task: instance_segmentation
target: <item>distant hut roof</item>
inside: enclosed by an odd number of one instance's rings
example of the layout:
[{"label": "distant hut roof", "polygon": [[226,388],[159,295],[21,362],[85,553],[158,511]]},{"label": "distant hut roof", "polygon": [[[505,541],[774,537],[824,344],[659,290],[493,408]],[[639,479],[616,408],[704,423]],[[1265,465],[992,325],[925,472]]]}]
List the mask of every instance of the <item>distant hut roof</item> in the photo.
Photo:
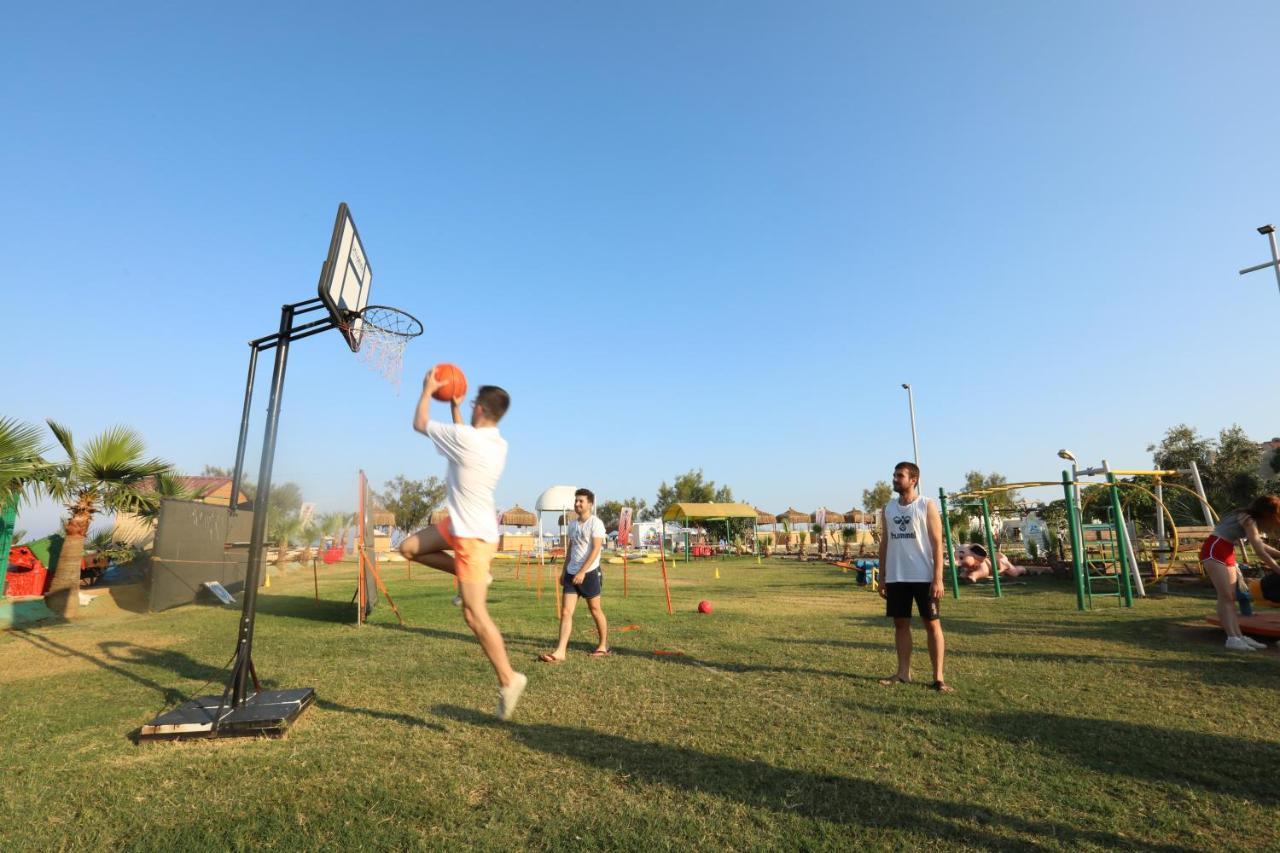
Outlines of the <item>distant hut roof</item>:
[{"label": "distant hut roof", "polygon": [[517,505],[501,514],[501,524],[512,526],[527,526],[531,527],[537,525],[537,519],[534,514]]},{"label": "distant hut roof", "polygon": [[811,517],[806,513],[801,512],[791,507],[783,512],[777,514],[777,521],[795,524],[807,523]]}]

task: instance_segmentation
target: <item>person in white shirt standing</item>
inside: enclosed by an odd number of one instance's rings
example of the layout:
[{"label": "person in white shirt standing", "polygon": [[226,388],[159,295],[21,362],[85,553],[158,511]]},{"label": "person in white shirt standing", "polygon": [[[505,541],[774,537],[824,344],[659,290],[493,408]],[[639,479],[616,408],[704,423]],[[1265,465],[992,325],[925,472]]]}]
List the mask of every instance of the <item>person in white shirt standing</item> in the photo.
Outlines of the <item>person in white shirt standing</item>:
[{"label": "person in white shirt standing", "polygon": [[564,572],[560,581],[564,591],[558,645],[553,652],[540,655],[538,660],[547,663],[559,663],[565,660],[572,627],[573,617],[579,598],[585,598],[599,635],[598,647],[589,655],[593,657],[603,657],[611,653],[607,640],[607,621],[601,602],[603,578],[600,568],[600,560],[606,533],[603,522],[593,514],[594,494],[590,489],[580,488],[575,491],[574,510],[577,517],[569,523]]},{"label": "person in white shirt standing", "polygon": [[886,616],[893,618],[898,666],[894,676],[878,680],[882,686],[910,682],[910,662],[912,651],[911,610],[913,600],[926,629],[928,649],[933,670],[933,689],[946,694],[954,690],[945,682],[943,671],[945,645],[940,620],[940,604],[943,594],[942,524],[939,509],[933,501],[918,494],[919,467],[909,462],[900,462],[894,469],[892,488],[898,497],[884,507],[879,558],[884,580],[879,590],[886,603]]},{"label": "person in white shirt standing", "polygon": [[414,417],[414,429],[430,438],[440,454],[447,458],[446,491],[448,518],[439,525],[431,525],[404,539],[399,550],[405,558],[457,576],[464,619],[479,641],[499,680],[497,715],[501,720],[509,720],[527,683],[527,676],[512,669],[501,633],[487,611],[487,588],[492,579],[489,569],[499,540],[494,491],[505,465],[508,446],[496,427],[511,403],[508,393],[498,386],[481,386],[474,401],[470,426],[464,423],[460,412],[461,398],[451,400],[452,424],[429,420],[431,395],[441,386],[432,369],[427,374]]}]

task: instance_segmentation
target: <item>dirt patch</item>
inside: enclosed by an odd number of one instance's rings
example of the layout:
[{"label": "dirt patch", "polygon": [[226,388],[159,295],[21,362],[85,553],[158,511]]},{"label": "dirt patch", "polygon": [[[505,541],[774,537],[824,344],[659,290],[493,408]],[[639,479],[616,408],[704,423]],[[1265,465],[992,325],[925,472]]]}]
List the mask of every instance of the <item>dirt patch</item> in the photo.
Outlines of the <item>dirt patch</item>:
[{"label": "dirt patch", "polygon": [[1168,625],[1166,633],[1169,639],[1180,644],[1203,646],[1221,646],[1223,642],[1223,634],[1220,628],[1205,622],[1173,622]]}]

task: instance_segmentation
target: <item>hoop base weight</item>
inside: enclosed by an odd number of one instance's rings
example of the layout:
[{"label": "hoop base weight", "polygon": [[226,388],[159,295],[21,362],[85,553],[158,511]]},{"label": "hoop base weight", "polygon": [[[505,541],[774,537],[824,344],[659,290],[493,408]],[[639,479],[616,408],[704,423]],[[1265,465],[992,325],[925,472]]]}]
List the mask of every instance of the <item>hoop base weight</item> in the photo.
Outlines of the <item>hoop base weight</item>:
[{"label": "hoop base weight", "polygon": [[[258,692],[247,699],[239,708],[231,709],[226,706],[222,695],[209,695],[198,697],[162,714],[141,728],[139,736],[141,740],[226,737],[262,735],[282,736],[287,729],[315,700],[315,688],[301,688]],[[227,712],[215,729],[215,718],[220,708]]]}]

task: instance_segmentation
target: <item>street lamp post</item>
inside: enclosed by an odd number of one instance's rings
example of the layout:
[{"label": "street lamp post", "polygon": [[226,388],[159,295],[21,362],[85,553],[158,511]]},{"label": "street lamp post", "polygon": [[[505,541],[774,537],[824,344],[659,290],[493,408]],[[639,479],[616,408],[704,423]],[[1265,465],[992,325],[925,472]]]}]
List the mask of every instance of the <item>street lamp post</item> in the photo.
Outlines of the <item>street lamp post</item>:
[{"label": "street lamp post", "polygon": [[907,391],[909,404],[913,449],[913,460],[917,467],[919,462],[918,453],[918,445],[912,386],[908,383],[902,383],[901,387]]},{"label": "street lamp post", "polygon": [[1272,261],[1239,270],[1239,274],[1242,275],[1270,267],[1274,270],[1276,276],[1278,288],[1280,288],[1280,249],[1278,249],[1275,233],[1276,229],[1274,225],[1268,224],[1257,228],[1258,233],[1268,237],[1272,257]]}]

